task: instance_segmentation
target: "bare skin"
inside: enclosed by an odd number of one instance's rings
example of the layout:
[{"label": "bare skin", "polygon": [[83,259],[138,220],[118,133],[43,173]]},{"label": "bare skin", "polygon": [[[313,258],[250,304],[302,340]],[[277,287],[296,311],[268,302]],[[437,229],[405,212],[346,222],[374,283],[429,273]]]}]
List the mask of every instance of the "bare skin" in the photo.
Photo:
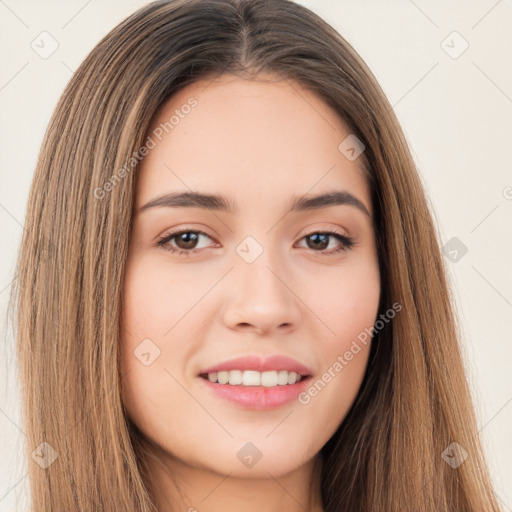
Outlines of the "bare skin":
[{"label": "bare skin", "polygon": [[[351,133],[343,121],[318,97],[297,84],[272,75],[259,75],[268,82],[226,76],[189,85],[164,104],[154,119],[149,134],[178,110],[182,113],[176,125],[146,155],[141,164],[125,279],[122,339],[122,369],[124,377],[124,405],[132,422],[158,446],[157,460],[149,460],[154,491],[160,511],[238,512],[323,511],[320,495],[320,451],[344,419],[359,390],[367,364],[370,344],[362,345],[339,372],[332,368],[361,332],[374,325],[378,310],[380,280],[370,192],[358,159],[351,161],[337,147]],[[326,385],[301,403],[297,398],[283,405],[263,410],[233,403],[212,392],[199,370],[245,355],[268,356],[278,354],[290,357],[311,369],[311,384],[321,378]],[[223,195],[238,208],[238,213],[195,207],[141,207],[164,193],[189,191]],[[309,197],[334,190],[350,192],[364,207],[342,204],[304,211],[290,211],[292,199],[305,195]],[[155,359],[146,366],[134,353],[145,339],[146,359]],[[332,235],[320,236],[329,229],[356,242],[351,248]],[[185,241],[177,235],[160,246],[156,243],[171,233],[192,233]],[[262,457],[254,464],[245,462],[243,448]],[[191,97],[198,102],[193,109],[182,108]],[[262,252],[250,264],[243,256],[256,254],[260,247]]]}]

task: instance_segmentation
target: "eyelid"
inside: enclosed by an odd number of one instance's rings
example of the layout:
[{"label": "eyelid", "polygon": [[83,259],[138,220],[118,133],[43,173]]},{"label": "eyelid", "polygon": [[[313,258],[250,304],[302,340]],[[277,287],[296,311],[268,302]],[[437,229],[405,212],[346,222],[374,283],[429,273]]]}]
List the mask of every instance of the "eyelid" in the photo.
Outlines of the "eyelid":
[{"label": "eyelid", "polygon": [[328,232],[335,233],[341,236],[348,238],[353,238],[347,230],[337,225],[333,226],[326,223],[313,223],[299,231],[295,238],[302,238],[311,234],[319,232]]},{"label": "eyelid", "polygon": [[[318,227],[313,227],[318,225],[314,223],[299,231],[293,238],[297,240],[309,235],[316,233],[325,232],[334,233],[349,239],[355,239],[346,229],[341,228],[338,226],[333,227],[325,225]],[[202,227],[197,227],[190,225],[185,225],[175,229],[171,228],[155,239],[158,241],[173,235],[174,236],[189,231],[205,235],[217,243],[219,243],[215,236],[209,233],[207,229]]]},{"label": "eyelid", "polygon": [[[297,239],[296,243],[300,242],[309,236],[316,234],[323,234],[335,239],[341,245],[336,249],[315,251],[315,249],[307,248],[302,248],[313,252],[317,252],[323,257],[332,257],[349,250],[358,245],[358,241],[350,235],[341,233],[339,227],[333,228],[314,228],[310,226],[302,235],[298,235],[293,239]],[[169,242],[181,234],[189,232],[193,232],[200,237],[204,235],[216,244],[220,244],[215,238],[205,231],[186,226],[180,228],[163,235],[159,237],[154,245],[159,248],[180,257],[185,256],[185,257],[193,255],[215,247],[209,247],[185,249],[181,249],[177,247],[173,247]]]},{"label": "eyelid", "polygon": [[207,228],[194,226],[190,225],[186,225],[174,228],[170,228],[167,230],[165,230],[163,234],[156,237],[156,240],[160,240],[169,236],[174,235],[174,236],[180,234],[184,232],[194,232],[205,235],[218,243],[214,235],[208,232]]}]

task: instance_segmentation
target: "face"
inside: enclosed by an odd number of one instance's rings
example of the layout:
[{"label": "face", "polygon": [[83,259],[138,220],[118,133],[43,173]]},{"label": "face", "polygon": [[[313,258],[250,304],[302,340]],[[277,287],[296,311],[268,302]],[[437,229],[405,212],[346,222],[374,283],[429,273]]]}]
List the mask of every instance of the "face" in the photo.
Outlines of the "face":
[{"label": "face", "polygon": [[[371,345],[353,341],[376,321],[381,290],[370,191],[362,173],[362,161],[338,147],[351,133],[343,121],[320,99],[294,82],[279,81],[274,75],[261,75],[251,82],[225,74],[214,81],[196,82],[177,93],[159,110],[148,133],[148,150],[141,163],[124,286],[122,329],[123,404],[130,418],[144,434],[158,445],[170,464],[223,474],[257,477],[287,475],[311,462],[340,425],[359,391]],[[333,192],[345,192],[334,201],[306,202],[311,198]],[[209,195],[204,199],[177,195],[194,193]]]}]

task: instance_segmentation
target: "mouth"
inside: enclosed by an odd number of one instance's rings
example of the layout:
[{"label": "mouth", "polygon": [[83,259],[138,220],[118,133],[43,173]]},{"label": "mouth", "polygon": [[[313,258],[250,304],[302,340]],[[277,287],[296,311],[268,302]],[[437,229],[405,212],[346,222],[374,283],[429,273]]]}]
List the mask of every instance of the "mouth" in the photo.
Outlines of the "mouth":
[{"label": "mouth", "polygon": [[200,377],[212,383],[224,385],[250,387],[260,386],[270,388],[280,386],[286,386],[293,385],[309,377],[309,374],[302,375],[294,371],[288,370],[278,370],[260,372],[255,370],[232,370],[228,371],[222,371],[200,374]]},{"label": "mouth", "polygon": [[285,356],[273,356],[263,360],[258,357],[250,356],[228,361],[200,371],[198,376],[205,387],[217,397],[243,408],[248,409],[273,409],[291,403],[305,389],[312,378],[312,373],[310,369],[294,360]]}]

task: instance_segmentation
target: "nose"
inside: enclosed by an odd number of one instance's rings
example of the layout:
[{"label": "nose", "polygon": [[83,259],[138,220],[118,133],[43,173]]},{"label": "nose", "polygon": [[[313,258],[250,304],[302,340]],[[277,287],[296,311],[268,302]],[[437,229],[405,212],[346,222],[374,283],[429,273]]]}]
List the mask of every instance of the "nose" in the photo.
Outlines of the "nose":
[{"label": "nose", "polygon": [[234,270],[227,294],[227,298],[223,312],[225,325],[230,329],[244,331],[254,331],[260,334],[265,334],[275,332],[283,333],[296,329],[300,319],[300,308],[301,300],[288,275],[283,269],[283,265],[277,265],[276,260],[267,257],[265,251],[256,261],[249,263],[238,261]]}]

